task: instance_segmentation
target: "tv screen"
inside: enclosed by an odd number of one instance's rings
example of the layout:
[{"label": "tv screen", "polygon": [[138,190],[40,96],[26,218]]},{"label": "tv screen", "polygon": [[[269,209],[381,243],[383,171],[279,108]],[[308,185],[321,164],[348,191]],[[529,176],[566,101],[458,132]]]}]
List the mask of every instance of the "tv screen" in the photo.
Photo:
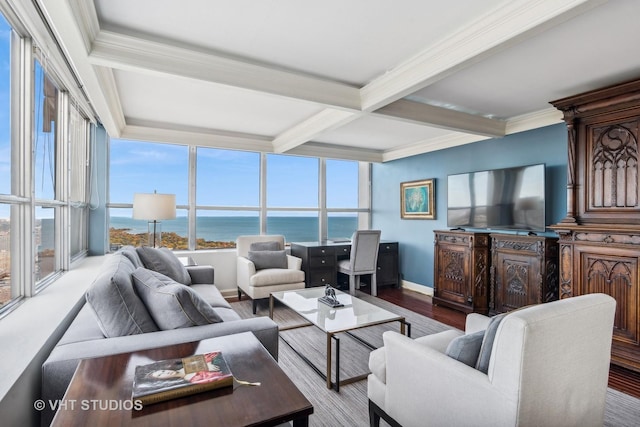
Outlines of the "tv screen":
[{"label": "tv screen", "polygon": [[448,184],[447,227],[454,228],[508,229],[515,230],[545,231],[545,164],[534,165],[448,175]]}]

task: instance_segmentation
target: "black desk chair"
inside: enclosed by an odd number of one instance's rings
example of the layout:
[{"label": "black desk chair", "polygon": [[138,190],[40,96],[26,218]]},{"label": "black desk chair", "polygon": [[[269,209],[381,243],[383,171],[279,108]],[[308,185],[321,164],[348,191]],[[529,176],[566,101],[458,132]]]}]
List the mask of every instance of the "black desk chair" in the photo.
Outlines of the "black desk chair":
[{"label": "black desk chair", "polygon": [[376,273],[377,271],[377,262],[381,231],[379,230],[358,230],[352,235],[352,240],[350,256],[349,260],[339,260],[337,268],[339,273],[345,274],[349,276],[349,291],[351,295],[355,295],[355,290],[360,288],[360,276],[371,274],[371,295],[376,297],[377,293]]}]

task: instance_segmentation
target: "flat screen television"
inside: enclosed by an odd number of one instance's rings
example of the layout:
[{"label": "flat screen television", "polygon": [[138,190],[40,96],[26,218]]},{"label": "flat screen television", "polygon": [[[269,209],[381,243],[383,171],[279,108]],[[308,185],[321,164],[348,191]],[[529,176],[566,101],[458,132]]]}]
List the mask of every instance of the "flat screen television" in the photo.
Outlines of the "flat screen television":
[{"label": "flat screen television", "polygon": [[532,165],[448,175],[447,226],[451,228],[467,228],[511,230],[545,231],[545,164]]}]

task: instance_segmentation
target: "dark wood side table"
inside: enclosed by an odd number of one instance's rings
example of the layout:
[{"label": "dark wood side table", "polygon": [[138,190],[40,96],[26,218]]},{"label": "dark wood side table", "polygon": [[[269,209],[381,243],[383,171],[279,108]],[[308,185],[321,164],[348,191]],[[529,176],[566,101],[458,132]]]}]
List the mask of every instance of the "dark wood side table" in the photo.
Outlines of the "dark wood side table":
[{"label": "dark wood side table", "polygon": [[[307,426],[309,417],[313,412],[313,406],[291,381],[251,332],[243,333],[142,351],[83,360],[79,365],[63,399],[65,403],[55,415],[52,426],[104,426],[108,425],[133,426],[179,426],[200,425],[223,426],[275,426],[292,420],[294,426]],[[177,358],[216,350],[221,350],[236,379],[254,382],[261,382],[261,386],[244,386],[234,383],[233,392],[229,388],[210,391],[146,406],[137,410],[131,402],[132,383],[135,366],[169,358]]]}]

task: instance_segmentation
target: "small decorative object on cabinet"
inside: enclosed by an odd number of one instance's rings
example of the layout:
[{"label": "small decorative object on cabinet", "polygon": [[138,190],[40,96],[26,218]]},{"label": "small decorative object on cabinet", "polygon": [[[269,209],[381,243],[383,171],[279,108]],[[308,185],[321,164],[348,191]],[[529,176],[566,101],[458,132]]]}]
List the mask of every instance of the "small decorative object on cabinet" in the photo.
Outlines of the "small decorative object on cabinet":
[{"label": "small decorative object on cabinet", "polygon": [[638,165],[640,154],[638,143],[640,136],[640,80],[637,80],[555,101],[551,103],[563,112],[568,131],[567,195],[567,216],[559,223],[551,227],[560,235],[559,252],[560,256],[559,293],[561,299],[589,293],[606,293],[615,298],[617,303],[612,346],[612,363],[640,372],[640,176]]},{"label": "small decorative object on cabinet", "polygon": [[489,305],[489,313],[494,314],[506,312],[527,305],[544,303],[558,299],[558,238],[550,237],[508,234],[491,234],[492,243],[491,248],[492,261],[491,266],[491,281]]},{"label": "small decorative object on cabinet", "polygon": [[448,307],[468,313],[473,312],[488,314],[489,269],[490,265],[489,246],[490,234],[486,233],[451,230],[442,231],[435,231],[435,238],[434,295],[433,300],[434,304]]}]

